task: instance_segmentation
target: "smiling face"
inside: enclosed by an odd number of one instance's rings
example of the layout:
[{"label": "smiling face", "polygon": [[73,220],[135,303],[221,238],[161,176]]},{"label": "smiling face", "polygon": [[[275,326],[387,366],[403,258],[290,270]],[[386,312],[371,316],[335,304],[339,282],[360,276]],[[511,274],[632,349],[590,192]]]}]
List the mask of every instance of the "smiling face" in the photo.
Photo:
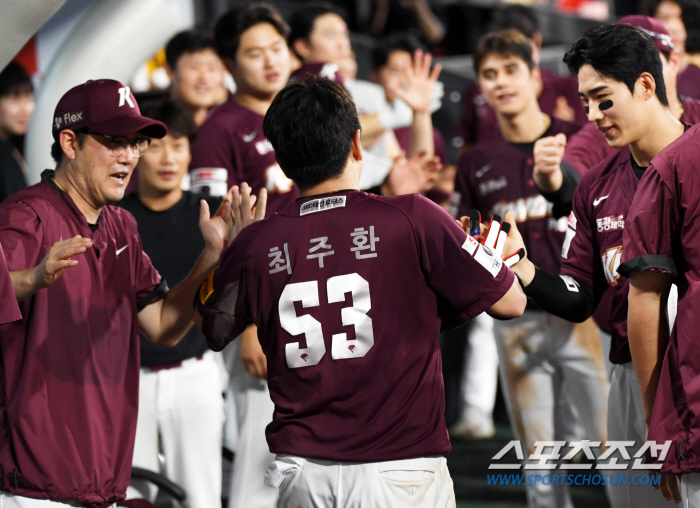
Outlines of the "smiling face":
[{"label": "smiling face", "polygon": [[[644,95],[640,81],[644,75],[653,80],[648,73],[643,73],[635,84],[635,94],[631,93],[626,84],[600,74],[589,64],[584,64],[579,70],[578,74],[579,86],[579,94],[588,110],[588,117],[604,135],[610,147],[618,148],[626,146],[640,139],[648,127],[643,119],[647,100]],[[613,106],[601,112],[600,105],[608,101],[612,101]]]},{"label": "smiling face", "polygon": [[167,134],[163,139],[153,139],[148,150],[139,160],[138,165],[139,188],[143,191],[149,191],[148,194],[166,194],[181,189],[182,180],[187,172],[191,158],[190,143],[186,136]]},{"label": "smiling face", "polygon": [[180,57],[171,72],[173,97],[189,107],[209,107],[217,104],[221,96],[224,80],[224,67],[221,61],[214,51],[210,49],[205,49],[200,51],[185,53]]},{"label": "smiling face", "polygon": [[506,56],[496,53],[492,53],[485,56],[480,66],[478,80],[482,92],[491,106],[501,115],[514,116],[526,110],[532,103],[537,101],[536,93],[538,78],[538,70],[530,69],[524,60],[514,55]]},{"label": "smiling face", "polygon": [[270,23],[258,23],[247,30],[241,35],[235,61],[230,68],[239,93],[251,95],[262,98],[273,98],[287,83],[290,73],[290,65],[289,50],[285,38]]}]

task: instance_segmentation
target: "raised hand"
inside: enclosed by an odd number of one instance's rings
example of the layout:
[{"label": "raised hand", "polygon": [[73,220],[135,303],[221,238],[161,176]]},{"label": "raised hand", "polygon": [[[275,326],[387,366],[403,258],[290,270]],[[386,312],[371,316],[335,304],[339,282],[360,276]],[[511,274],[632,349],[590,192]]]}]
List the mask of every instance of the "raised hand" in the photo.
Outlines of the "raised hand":
[{"label": "raised hand", "polygon": [[223,201],[214,215],[210,216],[209,206],[205,200],[201,201],[199,226],[207,247],[211,248],[219,252],[223,252],[237,236],[243,228],[252,222],[263,219],[266,211],[267,192],[265,188],[261,189],[258,198],[251,194],[251,187],[245,182],[240,187],[236,186],[231,187]]},{"label": "raised hand", "polygon": [[382,187],[382,194],[388,196],[402,195],[407,194],[424,192],[431,189],[437,178],[442,167],[441,159],[436,156],[430,159],[423,161],[426,152],[422,151],[407,159],[404,154],[397,158],[387,178],[386,182]]},{"label": "raised hand", "polygon": [[[414,112],[428,113],[433,100],[434,89],[439,75],[442,68],[441,64],[436,64],[431,73],[431,69],[432,56],[428,53],[424,54],[422,50],[416,50],[413,59],[407,67],[407,74],[404,82],[404,86],[397,87],[393,85],[389,85],[389,91],[404,101]],[[410,55],[405,57],[410,59]]]},{"label": "raised hand", "polygon": [[550,193],[558,191],[561,187],[563,182],[563,175],[561,169],[561,164],[567,142],[566,135],[560,132],[559,134],[538,139],[535,143],[533,153],[534,160],[533,179],[537,187],[544,192]]},{"label": "raised hand", "polygon": [[39,265],[35,266],[35,289],[37,290],[51,286],[63,273],[66,269],[77,265],[79,261],[71,258],[86,251],[87,249],[92,247],[92,240],[88,238],[83,238],[79,236],[54,243]]}]

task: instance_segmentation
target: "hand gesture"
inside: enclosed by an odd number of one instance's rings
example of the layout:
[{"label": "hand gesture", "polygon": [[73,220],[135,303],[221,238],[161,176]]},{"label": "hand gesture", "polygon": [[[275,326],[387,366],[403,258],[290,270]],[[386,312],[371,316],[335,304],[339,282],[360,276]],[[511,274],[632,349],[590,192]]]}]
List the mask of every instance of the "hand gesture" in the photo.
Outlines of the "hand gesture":
[{"label": "hand gesture", "polygon": [[[231,187],[223,201],[214,215],[210,216],[209,206],[205,200],[201,201],[199,226],[207,247],[222,253],[231,243],[244,227],[251,222],[262,219],[265,213],[267,196],[266,189],[261,189],[258,199],[253,195],[251,197],[251,188],[244,181],[239,192],[238,186]],[[259,205],[255,206],[257,200]]]},{"label": "hand gesture", "polygon": [[550,193],[558,191],[561,187],[563,182],[563,175],[561,169],[561,165],[567,141],[564,133],[559,134],[538,139],[535,143],[533,152],[534,158],[533,180],[538,188],[544,192]]},{"label": "hand gesture", "polygon": [[259,341],[257,333],[257,327],[254,325],[249,325],[239,337],[239,349],[242,361],[247,371],[254,376],[263,379],[267,379],[267,360]]},{"label": "hand gesture", "polygon": [[[407,67],[407,74],[404,82],[404,86],[398,87],[389,84],[389,91],[404,101],[414,112],[425,113],[429,113],[433,98],[435,84],[442,68],[441,64],[436,64],[431,72],[430,68],[432,59],[431,55],[420,50],[416,50],[413,58]],[[410,59],[410,55],[405,57]]]},{"label": "hand gesture", "polygon": [[386,182],[382,187],[382,191],[383,195],[392,196],[424,192],[431,189],[437,178],[442,167],[439,157],[436,156],[425,161],[422,160],[425,155],[426,151],[422,151],[407,159],[404,153],[396,159],[388,176]]},{"label": "hand gesture", "polygon": [[34,274],[34,284],[35,290],[37,290],[51,286],[63,273],[69,267],[75,266],[80,262],[71,258],[86,251],[87,249],[92,247],[92,240],[89,238],[83,238],[79,236],[54,243],[42,261],[35,267]]}]

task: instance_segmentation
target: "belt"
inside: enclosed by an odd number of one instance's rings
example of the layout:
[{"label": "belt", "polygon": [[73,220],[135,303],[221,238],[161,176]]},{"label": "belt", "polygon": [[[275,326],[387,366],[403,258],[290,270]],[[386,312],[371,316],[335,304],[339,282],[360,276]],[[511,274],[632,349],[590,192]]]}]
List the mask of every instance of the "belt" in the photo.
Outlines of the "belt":
[{"label": "belt", "polygon": [[198,357],[191,358],[178,362],[163,364],[151,366],[147,366],[141,367],[148,370],[151,372],[156,372],[158,371],[181,367],[184,362],[191,360],[198,361],[203,359],[203,355],[196,356]]}]

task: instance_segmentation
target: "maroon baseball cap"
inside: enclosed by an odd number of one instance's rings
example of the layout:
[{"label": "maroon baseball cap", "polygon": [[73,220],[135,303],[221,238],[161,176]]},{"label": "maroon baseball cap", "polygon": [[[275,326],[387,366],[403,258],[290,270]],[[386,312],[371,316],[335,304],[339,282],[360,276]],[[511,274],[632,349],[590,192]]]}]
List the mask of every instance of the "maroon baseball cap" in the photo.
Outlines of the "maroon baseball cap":
[{"label": "maroon baseball cap", "polygon": [[642,15],[628,15],[619,19],[615,24],[628,24],[638,27],[651,36],[659,52],[671,52],[674,48],[671,38],[669,33],[662,23],[653,18]]},{"label": "maroon baseball cap", "polygon": [[103,79],[101,80],[90,80],[69,90],[59,101],[54,114],[52,134],[55,140],[58,140],[60,132],[65,129],[76,130],[86,128],[96,133],[111,136],[127,136],[137,131],[151,138],[163,138],[167,133],[167,127],[161,122],[142,116],[136,100],[128,87],[115,80]]}]

